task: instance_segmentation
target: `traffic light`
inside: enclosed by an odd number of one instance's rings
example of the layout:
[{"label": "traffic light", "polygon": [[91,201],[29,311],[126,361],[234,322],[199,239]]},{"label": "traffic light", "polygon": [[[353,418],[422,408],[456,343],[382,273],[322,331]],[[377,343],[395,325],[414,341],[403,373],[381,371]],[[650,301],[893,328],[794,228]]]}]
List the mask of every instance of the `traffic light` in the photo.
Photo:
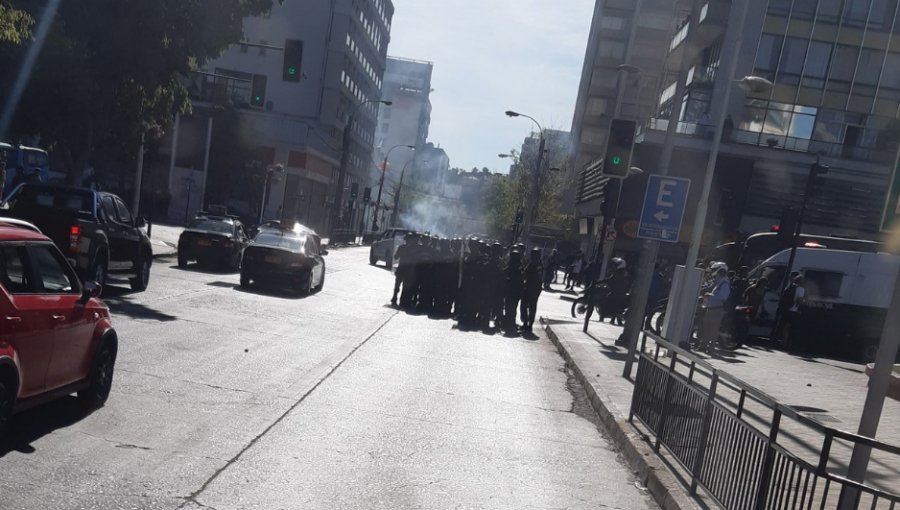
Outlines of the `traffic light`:
[{"label": "traffic light", "polygon": [[371,199],[371,195],[372,189],[373,188],[367,187],[364,189],[363,198],[363,202],[365,203],[369,203]]},{"label": "traffic light", "polygon": [[252,107],[263,108],[265,104],[266,87],[267,83],[267,77],[264,75],[254,74],[252,79],[250,103]]},{"label": "traffic light", "polygon": [[358,183],[352,183],[351,185],[350,198],[351,201],[355,201],[357,199],[358,195],[358,191],[359,187]]},{"label": "traffic light", "polygon": [[793,242],[793,238],[796,231],[799,219],[799,211],[794,208],[784,208],[782,211],[781,218],[776,231],[779,243],[783,246],[788,246]]},{"label": "traffic light", "polygon": [[620,119],[613,119],[610,128],[606,151],[604,160],[603,173],[609,177],[620,178],[626,178],[631,167],[631,161],[636,129],[636,121]]},{"label": "traffic light", "polygon": [[303,42],[298,40],[286,40],[284,45],[283,66],[283,80],[290,82],[299,82],[301,78],[301,70],[303,47]]}]

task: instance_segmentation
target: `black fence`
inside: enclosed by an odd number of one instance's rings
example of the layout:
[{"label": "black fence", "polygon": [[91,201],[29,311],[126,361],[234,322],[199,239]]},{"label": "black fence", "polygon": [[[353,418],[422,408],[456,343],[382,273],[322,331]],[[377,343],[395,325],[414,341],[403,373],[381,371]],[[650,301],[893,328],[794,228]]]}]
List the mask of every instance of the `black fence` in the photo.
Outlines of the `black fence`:
[{"label": "black fence", "polygon": [[[830,428],[773,398],[725,372],[714,368],[703,360],[649,332],[642,334],[638,368],[629,420],[636,418],[648,429],[657,453],[664,448],[681,468],[692,495],[701,489],[725,509],[797,509],[854,508],[900,510],[900,495],[891,492],[900,489],[900,448],[867,438]],[[853,482],[844,476],[850,452],[857,443],[873,450],[872,462],[888,474],[881,477],[884,487]]]}]

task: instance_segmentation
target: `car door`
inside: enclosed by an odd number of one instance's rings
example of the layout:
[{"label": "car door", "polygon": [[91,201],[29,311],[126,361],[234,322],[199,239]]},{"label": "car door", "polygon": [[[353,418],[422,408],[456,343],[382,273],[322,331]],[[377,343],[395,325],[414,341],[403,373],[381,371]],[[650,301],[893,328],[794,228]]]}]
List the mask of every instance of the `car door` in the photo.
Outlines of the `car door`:
[{"label": "car door", "polygon": [[23,398],[36,395],[44,391],[47,372],[51,361],[53,348],[52,337],[48,334],[50,327],[50,319],[37,292],[37,282],[28,257],[27,246],[23,243],[0,243],[0,324],[0,342],[10,343],[18,359],[21,382],[19,396]]},{"label": "car door", "polygon": [[105,224],[104,229],[107,235],[109,246],[109,261],[108,269],[113,270],[121,270],[131,265],[130,261],[122,255],[127,251],[125,240],[127,236],[125,229],[121,224],[119,220],[114,198],[110,195],[104,194],[100,198],[100,206]]},{"label": "car door", "polygon": [[136,223],[129,210],[120,198],[112,196],[116,206],[118,222],[121,229],[121,245],[122,253],[121,257],[126,260],[131,268],[139,268],[141,261],[141,232]]},{"label": "car door", "polygon": [[53,351],[46,377],[46,389],[51,390],[85,378],[90,364],[89,354],[93,332],[93,312],[89,312],[77,303],[81,296],[81,288],[77,277],[54,246],[46,243],[33,243],[28,246],[29,257],[36,277],[36,299],[40,301],[40,311],[47,316],[49,325],[47,332],[52,341]]}]

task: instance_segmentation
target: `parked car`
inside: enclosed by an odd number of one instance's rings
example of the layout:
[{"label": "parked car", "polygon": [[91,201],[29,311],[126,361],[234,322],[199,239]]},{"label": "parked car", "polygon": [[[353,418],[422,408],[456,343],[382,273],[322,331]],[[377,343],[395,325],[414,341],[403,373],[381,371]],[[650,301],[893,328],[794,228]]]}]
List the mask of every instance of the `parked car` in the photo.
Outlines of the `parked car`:
[{"label": "parked car", "polygon": [[215,265],[237,271],[240,267],[244,250],[250,241],[240,220],[235,217],[219,215],[202,212],[192,221],[179,237],[177,258],[179,267],[186,267],[190,261],[195,261],[204,265]]},{"label": "parked car", "polygon": [[308,294],[322,289],[324,285],[326,266],[323,256],[329,253],[321,248],[321,239],[314,231],[297,223],[293,228],[266,228],[261,230],[245,251],[240,276],[240,285],[247,288],[252,284],[257,284],[283,288]]},{"label": "parked car", "polygon": [[110,392],[118,346],[116,333],[112,326],[108,309],[98,298],[100,287],[94,282],[82,284],[60,251],[49,238],[32,228],[0,218],[0,439],[14,414],[40,403],[76,392],[86,407],[103,406]]},{"label": "parked car", "polygon": [[0,216],[9,216],[25,220],[35,224],[53,241],[76,271],[82,281],[97,281],[102,288],[110,278],[127,278],[133,290],[144,291],[148,286],[152,261],[152,250],[149,239],[143,229],[146,225],[144,218],[134,218],[120,198],[112,194],[83,188],[52,184],[22,184],[16,188],[1,207]]},{"label": "parked car", "polygon": [[371,265],[375,265],[380,261],[385,261],[387,268],[392,268],[396,253],[400,246],[404,244],[406,235],[414,231],[401,229],[389,229],[377,237],[370,247],[369,261]]}]

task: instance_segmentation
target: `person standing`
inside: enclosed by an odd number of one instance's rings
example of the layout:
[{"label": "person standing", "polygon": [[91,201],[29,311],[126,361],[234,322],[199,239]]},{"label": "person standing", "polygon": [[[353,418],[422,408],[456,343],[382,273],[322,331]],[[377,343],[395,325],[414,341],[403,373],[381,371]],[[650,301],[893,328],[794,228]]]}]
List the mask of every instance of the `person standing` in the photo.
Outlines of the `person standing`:
[{"label": "person standing", "polygon": [[410,253],[411,246],[407,243],[411,243],[415,234],[408,234],[405,238],[404,243],[398,248],[396,256],[398,260],[395,272],[395,281],[391,301],[391,305],[398,306],[398,295],[410,271],[411,264]]},{"label": "person standing", "polygon": [[536,306],[542,290],[543,267],[540,248],[534,248],[531,252],[529,261],[525,268],[523,296],[521,308],[522,331],[531,333],[536,316]]},{"label": "person standing", "polygon": [[510,253],[508,262],[504,271],[505,292],[504,301],[504,312],[502,322],[502,328],[505,333],[514,333],[516,330],[516,315],[519,304],[522,297],[524,283],[523,278],[521,252],[515,249]]},{"label": "person standing", "polygon": [[704,315],[699,337],[700,349],[709,353],[716,345],[721,324],[725,314],[725,305],[729,301],[731,293],[731,286],[728,276],[728,269],[724,265],[718,267],[714,274],[714,284],[711,291],[704,295]]},{"label": "person standing", "polygon": [[802,275],[798,273],[793,273],[791,282],[782,294],[780,305],[782,309],[776,330],[776,337],[784,346],[788,351],[794,347],[798,317],[800,312],[800,307],[805,300],[806,296],[806,290],[804,284],[804,279]]},{"label": "person standing", "polygon": [[550,284],[554,282],[556,278],[556,273],[559,263],[559,255],[557,250],[553,249],[546,265],[544,280],[544,290],[551,290]]},{"label": "person standing", "polygon": [[576,255],[572,265],[570,281],[567,290],[574,290],[574,286],[581,284],[581,279],[582,272],[585,267],[585,261],[583,253],[580,250]]}]

